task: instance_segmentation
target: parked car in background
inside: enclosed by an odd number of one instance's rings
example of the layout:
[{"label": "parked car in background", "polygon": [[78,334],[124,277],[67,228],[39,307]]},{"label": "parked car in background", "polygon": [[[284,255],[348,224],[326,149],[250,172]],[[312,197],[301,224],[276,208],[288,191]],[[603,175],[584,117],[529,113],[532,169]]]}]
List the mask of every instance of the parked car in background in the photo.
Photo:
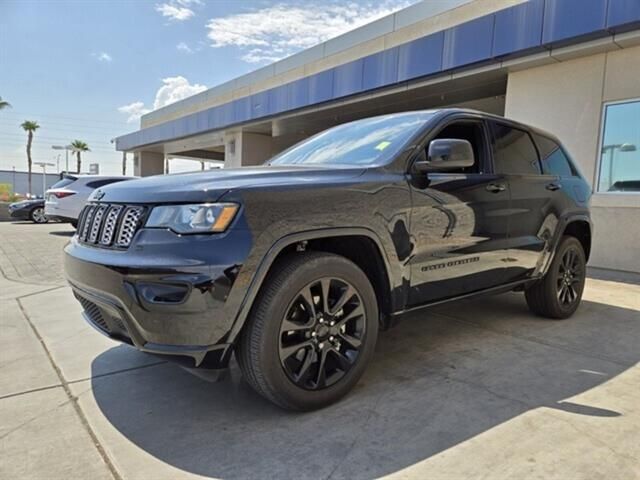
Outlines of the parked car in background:
[{"label": "parked car in background", "polygon": [[77,175],[65,174],[60,181],[54,184],[51,188],[47,190],[45,195],[44,212],[48,218],[62,222],[70,223],[75,227],[77,226],[78,218],[90,195],[96,189],[114,183],[133,179],[137,177],[87,175]]},{"label": "parked car in background", "polygon": [[49,219],[45,214],[45,200],[42,198],[35,198],[12,203],[8,206],[9,213],[11,217],[17,219],[30,220],[37,224],[47,223]]}]

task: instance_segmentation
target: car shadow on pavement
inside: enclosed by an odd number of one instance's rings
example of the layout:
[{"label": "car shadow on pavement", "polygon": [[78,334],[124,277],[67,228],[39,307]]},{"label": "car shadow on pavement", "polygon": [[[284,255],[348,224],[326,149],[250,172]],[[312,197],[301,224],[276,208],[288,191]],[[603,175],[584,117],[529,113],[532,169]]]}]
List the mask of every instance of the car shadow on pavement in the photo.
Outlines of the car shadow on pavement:
[{"label": "car shadow on pavement", "polygon": [[[636,310],[584,301],[577,315],[567,321],[548,321],[529,314],[521,295],[510,294],[488,299],[471,300],[414,314],[395,328],[380,335],[374,360],[356,389],[341,402],[320,411],[302,414],[282,411],[261,398],[243,381],[235,364],[228,378],[218,383],[207,383],[169,363],[92,379],[93,395],[102,414],[125,438],[159,460],[194,474],[223,478],[374,478],[402,470],[534,409],[543,407],[607,419],[621,414],[598,405],[583,404],[573,397],[609,381],[640,361],[637,342],[640,337],[640,318]],[[94,359],[93,371],[113,361],[124,347],[115,347]]]}]

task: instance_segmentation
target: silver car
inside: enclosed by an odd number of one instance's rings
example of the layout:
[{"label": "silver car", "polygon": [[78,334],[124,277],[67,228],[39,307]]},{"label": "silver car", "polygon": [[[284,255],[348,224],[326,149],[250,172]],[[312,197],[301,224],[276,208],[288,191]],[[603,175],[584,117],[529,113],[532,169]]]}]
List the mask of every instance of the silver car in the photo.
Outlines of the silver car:
[{"label": "silver car", "polygon": [[89,197],[95,189],[114,183],[134,179],[137,177],[89,175],[77,175],[65,174],[60,181],[54,184],[51,188],[46,191],[45,198],[45,214],[50,219],[72,224],[76,228],[79,216]]}]

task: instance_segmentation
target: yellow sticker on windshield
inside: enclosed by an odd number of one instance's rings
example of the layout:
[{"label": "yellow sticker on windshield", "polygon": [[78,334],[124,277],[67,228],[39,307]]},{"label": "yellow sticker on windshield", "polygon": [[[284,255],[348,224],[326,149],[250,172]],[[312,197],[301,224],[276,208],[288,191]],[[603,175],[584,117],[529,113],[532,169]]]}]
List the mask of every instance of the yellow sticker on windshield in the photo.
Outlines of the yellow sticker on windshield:
[{"label": "yellow sticker on windshield", "polygon": [[382,141],[374,148],[377,150],[382,151],[386,148],[392,143],[388,141]]}]

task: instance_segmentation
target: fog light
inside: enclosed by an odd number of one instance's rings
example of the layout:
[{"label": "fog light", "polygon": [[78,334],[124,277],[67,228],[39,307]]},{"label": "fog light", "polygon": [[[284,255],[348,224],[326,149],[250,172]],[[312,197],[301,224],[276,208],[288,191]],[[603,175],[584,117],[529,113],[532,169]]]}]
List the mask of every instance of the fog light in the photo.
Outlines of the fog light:
[{"label": "fog light", "polygon": [[189,290],[188,286],[179,284],[140,283],[136,284],[139,293],[146,302],[154,304],[176,304],[181,303],[185,300]]}]

